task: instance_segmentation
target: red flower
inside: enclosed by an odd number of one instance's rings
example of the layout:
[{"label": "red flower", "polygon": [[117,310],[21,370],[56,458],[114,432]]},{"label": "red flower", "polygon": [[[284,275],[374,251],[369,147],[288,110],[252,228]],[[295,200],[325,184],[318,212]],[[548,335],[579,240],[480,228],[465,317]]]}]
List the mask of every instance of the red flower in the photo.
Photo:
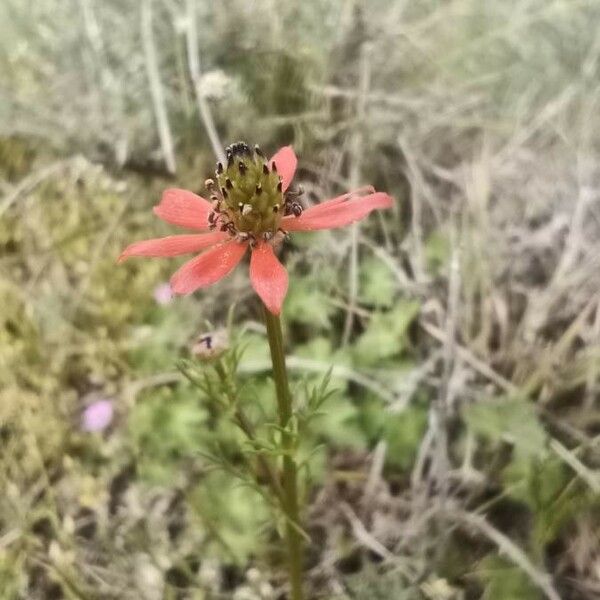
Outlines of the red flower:
[{"label": "red flower", "polygon": [[119,258],[119,263],[131,256],[167,257],[207,250],[184,264],[171,278],[172,291],[177,294],[189,294],[202,287],[209,286],[228,275],[239,263],[247,250],[251,248],[250,279],[253,287],[268,309],[275,314],[279,314],[287,291],[289,274],[275,255],[272,244],[290,231],[308,231],[341,227],[366,217],[372,210],[390,208],[393,198],[370,187],[350,192],[303,210],[298,198],[301,192],[288,190],[297,166],[296,155],[290,146],[282,148],[267,162],[257,146],[253,151],[242,141],[227,148],[228,166],[218,163],[216,172],[217,184],[211,179],[205,183],[211,194],[211,202],[189,191],[178,189],[169,189],[164,192],[160,204],[154,208],[154,213],[164,221],[187,229],[205,231],[201,233],[172,236],[133,243],[124,250]]}]

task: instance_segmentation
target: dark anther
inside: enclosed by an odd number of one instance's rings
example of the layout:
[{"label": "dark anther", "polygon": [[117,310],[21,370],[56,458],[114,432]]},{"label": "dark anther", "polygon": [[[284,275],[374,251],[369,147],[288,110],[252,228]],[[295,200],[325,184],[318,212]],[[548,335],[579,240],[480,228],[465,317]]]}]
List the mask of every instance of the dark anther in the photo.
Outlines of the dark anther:
[{"label": "dark anther", "polygon": [[246,171],[246,165],[242,162],[240,161],[238,165],[239,171],[241,175],[244,175]]},{"label": "dark anther", "polygon": [[222,163],[220,162],[218,162],[217,165],[217,174],[221,174],[224,172],[224,168]]},{"label": "dark anther", "polygon": [[303,209],[302,205],[298,202],[295,201],[291,203],[291,212],[295,215],[293,216],[298,217],[302,214],[303,210]]},{"label": "dark anther", "polygon": [[228,168],[233,166],[234,162],[234,158],[232,153],[230,151],[227,156],[227,164]]},{"label": "dark anther", "polygon": [[249,146],[244,141],[240,141],[230,145],[227,149],[228,155],[230,152],[232,156],[239,155],[246,155],[251,156],[252,153]]},{"label": "dark anther", "polygon": [[277,204],[273,206],[273,211],[274,213],[278,213],[279,212],[279,208],[280,208],[278,204]]},{"label": "dark anther", "polygon": [[225,188],[226,187],[221,187],[221,191],[223,198],[227,198],[228,196],[227,192]]},{"label": "dark anther", "polygon": [[258,145],[255,145],[254,148],[255,153],[259,156],[262,157],[264,157],[264,155],[262,151]]},{"label": "dark anther", "polygon": [[260,183],[256,185],[256,187],[255,191],[257,195],[260,195],[262,192],[262,186]]},{"label": "dark anther", "polygon": [[278,192],[282,192],[282,187],[283,185],[281,180],[280,180],[277,185],[277,190]]},{"label": "dark anther", "polygon": [[218,196],[214,194],[211,194],[210,199],[210,200],[214,201],[218,201]]},{"label": "dark anther", "polygon": [[231,189],[233,189],[233,185],[232,181],[228,178],[226,178],[226,188],[230,190]]},{"label": "dark anther", "polygon": [[275,162],[273,160],[271,164],[272,166],[272,171],[275,173],[277,173],[277,167]]},{"label": "dark anther", "polygon": [[228,228],[229,224],[223,224],[222,226],[221,224],[220,230],[224,232],[228,230]]},{"label": "dark anther", "polygon": [[217,216],[215,212],[211,212],[208,216],[208,220],[209,224],[213,224]]},{"label": "dark anther", "polygon": [[266,163],[264,164],[263,165],[263,173],[264,175],[268,175],[269,173],[269,169]]}]

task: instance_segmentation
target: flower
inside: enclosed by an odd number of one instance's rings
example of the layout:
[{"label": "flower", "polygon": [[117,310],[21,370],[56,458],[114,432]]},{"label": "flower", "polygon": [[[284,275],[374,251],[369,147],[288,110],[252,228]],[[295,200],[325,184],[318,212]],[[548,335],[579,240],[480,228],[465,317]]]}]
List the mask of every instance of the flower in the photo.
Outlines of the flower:
[{"label": "flower", "polygon": [[91,403],[83,412],[81,419],[81,427],[84,431],[91,432],[97,432],[102,431],[108,427],[112,421],[114,413],[113,404],[111,400],[103,399]]},{"label": "flower", "polygon": [[250,279],[253,287],[269,311],[276,315],[280,313],[288,285],[288,273],[274,253],[273,246],[291,231],[309,231],[342,227],[366,217],[372,210],[390,208],[393,199],[385,193],[377,192],[370,186],[341,195],[305,209],[299,201],[302,191],[289,189],[298,163],[291,145],[282,148],[268,161],[257,146],[252,150],[245,142],[238,142],[226,148],[227,164],[218,163],[215,175],[216,180],[208,179],[205,184],[210,194],[210,201],[184,189],[169,189],[164,192],[160,202],[154,209],[154,213],[165,222],[184,228],[204,232],[173,236],[136,242],[127,247],[118,258],[120,262],[132,256],[169,257],[202,251],[199,255],[184,264],[171,278],[171,288],[174,294],[189,294],[200,288],[209,286],[229,275],[250,248]]},{"label": "flower", "polygon": [[173,298],[173,294],[169,283],[161,283],[154,289],[153,296],[156,303],[163,306],[169,304]]}]

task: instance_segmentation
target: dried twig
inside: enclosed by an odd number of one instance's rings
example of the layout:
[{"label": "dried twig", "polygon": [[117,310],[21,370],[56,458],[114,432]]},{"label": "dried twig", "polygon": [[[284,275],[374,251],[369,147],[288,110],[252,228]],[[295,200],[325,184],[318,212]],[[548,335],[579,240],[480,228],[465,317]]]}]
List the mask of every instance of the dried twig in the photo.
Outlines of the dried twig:
[{"label": "dried twig", "polygon": [[172,136],[168,118],[164,94],[160,76],[158,63],[152,30],[152,12],[153,0],[142,0],[141,7],[141,31],[146,69],[148,77],[157,127],[163,155],[167,169],[171,174],[176,172],[176,163]]},{"label": "dried twig", "polygon": [[187,43],[187,50],[190,76],[193,84],[200,116],[215,155],[219,161],[225,162],[225,156],[222,144],[217,131],[208,102],[202,88],[202,83],[196,23],[195,0],[187,0],[187,29],[186,33]]},{"label": "dried twig", "polygon": [[[363,43],[360,51],[358,95],[356,110],[356,125],[352,140],[350,159],[349,188],[354,189],[359,187],[361,168],[362,154],[364,143],[364,130],[366,114],[367,97],[370,85],[370,79],[371,73],[369,56],[370,52],[370,47],[367,43]],[[358,223],[354,223],[351,228],[351,242],[349,268],[349,306],[346,316],[342,338],[342,345],[347,345],[351,334],[354,317],[354,308],[356,304],[358,292],[358,241],[359,227]]]}]

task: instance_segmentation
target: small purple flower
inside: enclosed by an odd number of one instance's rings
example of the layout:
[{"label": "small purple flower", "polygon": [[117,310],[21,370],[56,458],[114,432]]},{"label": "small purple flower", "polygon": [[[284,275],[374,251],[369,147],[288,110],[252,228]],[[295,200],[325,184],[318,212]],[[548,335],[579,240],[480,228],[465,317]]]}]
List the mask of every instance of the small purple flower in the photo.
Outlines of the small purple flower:
[{"label": "small purple flower", "polygon": [[153,296],[157,304],[162,305],[166,305],[170,303],[173,297],[171,286],[167,282],[159,285],[154,289]]},{"label": "small purple flower", "polygon": [[114,410],[112,400],[104,399],[91,403],[83,412],[81,420],[81,426],[84,431],[91,432],[97,432],[102,431],[108,427],[112,421],[114,413]]}]

